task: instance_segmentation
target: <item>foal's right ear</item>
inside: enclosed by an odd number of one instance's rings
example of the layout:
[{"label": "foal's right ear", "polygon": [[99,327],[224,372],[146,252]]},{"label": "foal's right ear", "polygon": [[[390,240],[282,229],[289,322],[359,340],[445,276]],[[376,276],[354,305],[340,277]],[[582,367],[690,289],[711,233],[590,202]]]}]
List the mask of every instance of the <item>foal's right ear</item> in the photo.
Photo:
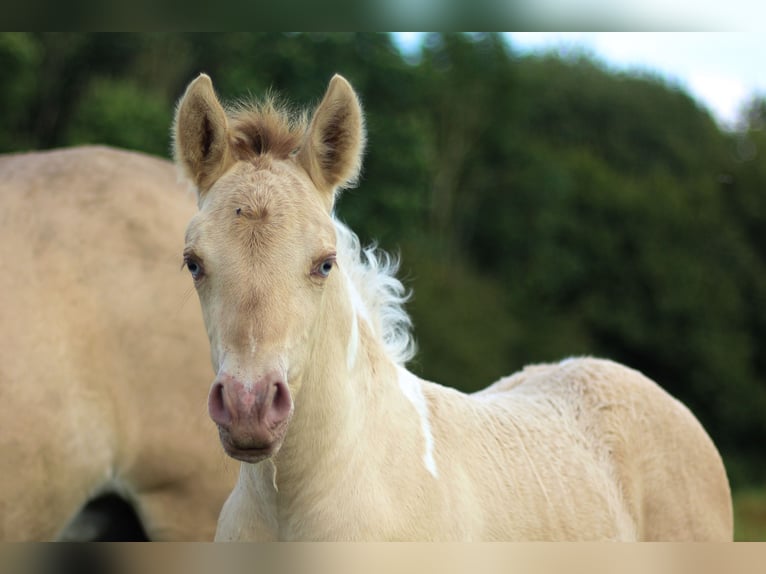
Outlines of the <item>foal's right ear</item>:
[{"label": "foal's right ear", "polygon": [[211,79],[205,74],[200,74],[188,87],[177,107],[173,132],[174,138],[174,156],[176,163],[197,188],[199,198],[201,198],[234,161],[229,147],[227,117],[214,91]]}]

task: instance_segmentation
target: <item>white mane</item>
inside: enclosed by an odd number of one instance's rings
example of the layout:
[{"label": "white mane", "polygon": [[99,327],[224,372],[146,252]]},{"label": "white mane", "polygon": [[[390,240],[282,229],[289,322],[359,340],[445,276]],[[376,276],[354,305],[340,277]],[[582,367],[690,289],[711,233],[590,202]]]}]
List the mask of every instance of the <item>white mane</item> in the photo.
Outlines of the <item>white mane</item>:
[{"label": "white mane", "polygon": [[375,244],[362,248],[358,236],[343,223],[334,218],[337,237],[337,256],[343,269],[347,274],[353,286],[359,294],[367,315],[371,320],[371,326],[377,336],[381,339],[388,354],[398,365],[403,365],[415,355],[416,347],[411,333],[412,321],[403,307],[410,295],[395,275],[399,267],[399,259],[377,248]]}]

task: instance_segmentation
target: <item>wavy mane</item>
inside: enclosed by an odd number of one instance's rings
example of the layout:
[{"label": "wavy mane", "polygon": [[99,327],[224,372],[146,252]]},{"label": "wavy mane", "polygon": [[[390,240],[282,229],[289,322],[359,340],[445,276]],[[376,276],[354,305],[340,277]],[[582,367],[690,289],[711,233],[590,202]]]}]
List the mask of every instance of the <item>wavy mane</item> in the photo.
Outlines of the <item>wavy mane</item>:
[{"label": "wavy mane", "polygon": [[381,339],[388,354],[398,365],[403,365],[415,356],[416,346],[411,332],[412,322],[403,305],[409,300],[410,294],[395,275],[399,267],[399,259],[381,250],[374,244],[363,248],[357,235],[343,223],[334,218],[337,237],[337,251],[340,262],[360,296],[372,324],[373,331]]}]

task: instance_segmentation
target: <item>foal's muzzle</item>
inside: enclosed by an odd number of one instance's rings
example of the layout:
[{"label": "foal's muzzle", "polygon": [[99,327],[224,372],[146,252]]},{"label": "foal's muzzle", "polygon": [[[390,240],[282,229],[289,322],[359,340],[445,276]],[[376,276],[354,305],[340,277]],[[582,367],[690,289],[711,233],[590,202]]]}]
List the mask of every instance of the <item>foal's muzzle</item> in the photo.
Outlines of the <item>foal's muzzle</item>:
[{"label": "foal's muzzle", "polygon": [[276,453],[281,445],[293,410],[293,403],[288,386],[277,372],[270,372],[252,384],[247,384],[227,373],[220,373],[211,388],[208,400],[209,415],[218,427],[221,441],[225,451],[232,457],[245,462],[257,462]]}]

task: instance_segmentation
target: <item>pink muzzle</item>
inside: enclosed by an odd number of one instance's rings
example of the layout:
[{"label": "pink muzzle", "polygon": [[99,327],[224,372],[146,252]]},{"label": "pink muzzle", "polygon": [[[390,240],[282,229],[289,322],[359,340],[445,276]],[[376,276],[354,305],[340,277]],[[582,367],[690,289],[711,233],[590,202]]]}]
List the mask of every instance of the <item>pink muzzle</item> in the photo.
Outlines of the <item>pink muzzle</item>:
[{"label": "pink muzzle", "polygon": [[288,387],[281,376],[275,372],[270,372],[251,385],[247,385],[228,373],[220,373],[212,385],[208,399],[208,409],[210,417],[216,423],[224,450],[232,457],[245,462],[258,462],[276,453],[281,445],[293,410],[293,404]]}]

